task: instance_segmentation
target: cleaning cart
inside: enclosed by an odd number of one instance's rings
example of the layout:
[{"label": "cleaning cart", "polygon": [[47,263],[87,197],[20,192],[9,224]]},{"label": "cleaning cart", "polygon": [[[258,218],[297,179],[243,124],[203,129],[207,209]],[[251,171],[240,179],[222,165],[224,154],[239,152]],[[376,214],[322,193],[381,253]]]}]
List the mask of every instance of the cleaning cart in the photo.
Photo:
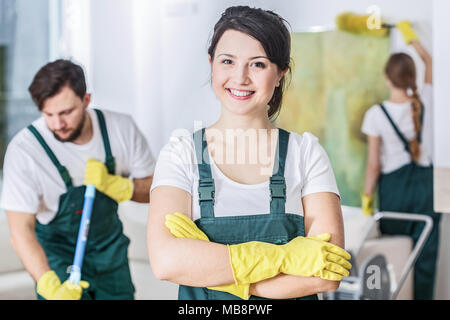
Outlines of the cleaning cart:
[{"label": "cleaning cart", "polygon": [[[323,300],[395,300],[407,277],[414,265],[423,247],[431,232],[433,225],[431,217],[425,215],[417,214],[390,212],[378,212],[373,217],[370,224],[369,224],[362,240],[355,252],[351,252],[352,256],[352,262],[353,267],[350,276],[343,278],[337,291],[323,294]],[[365,259],[360,266],[356,265],[356,258],[360,252],[369,234],[381,219],[392,219],[414,221],[425,223],[423,230],[419,238],[409,256],[403,268],[400,278],[397,283],[392,267],[387,261],[384,255],[380,254],[375,254]]]}]

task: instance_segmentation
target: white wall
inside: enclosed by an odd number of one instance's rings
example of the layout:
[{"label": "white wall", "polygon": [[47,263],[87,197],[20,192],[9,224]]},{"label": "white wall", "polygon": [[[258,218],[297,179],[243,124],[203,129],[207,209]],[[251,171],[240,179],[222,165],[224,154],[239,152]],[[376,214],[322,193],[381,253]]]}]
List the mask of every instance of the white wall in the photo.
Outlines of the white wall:
[{"label": "white wall", "polygon": [[435,89],[434,93],[435,111],[435,127],[434,125],[435,133],[435,165],[438,167],[450,168],[450,127],[448,124],[450,117],[450,108],[448,104],[449,84],[450,58],[450,42],[449,38],[450,22],[448,15],[450,11],[450,1],[435,1],[434,8],[434,31],[433,35],[434,43],[434,62],[437,67],[433,70],[434,76],[434,84]]},{"label": "white wall", "polygon": [[[448,101],[450,65],[450,43],[448,36],[448,32],[450,29],[450,20],[447,13],[450,12],[450,1],[434,0],[433,30],[434,68],[433,72],[434,94],[434,150],[435,170],[444,177],[450,177],[450,127],[448,123],[450,119],[450,108]],[[443,214],[441,225],[441,242],[440,259],[438,269],[437,298],[450,299],[450,234],[446,231],[450,229],[449,201],[448,200],[449,194],[441,192],[444,190],[450,190],[450,179],[435,179],[435,193],[439,193],[439,197],[445,197],[446,201],[439,200],[446,204],[446,214]],[[440,181],[437,186],[436,181]]]},{"label": "white wall", "polygon": [[[366,13],[369,6],[376,5],[380,8],[382,17],[391,24],[404,19],[410,20],[425,47],[433,54],[432,32],[433,14],[445,15],[450,10],[433,10],[432,1],[412,0],[339,0],[262,0],[246,1],[218,0],[165,0],[157,1],[135,0],[91,0],[90,26],[91,30],[90,48],[91,52],[90,69],[94,105],[132,114],[147,138],[155,155],[167,141],[172,131],[177,128],[194,129],[194,120],[201,121],[205,127],[215,121],[220,113],[220,106],[210,87],[209,80],[210,72],[207,56],[208,43],[214,25],[227,6],[241,4],[275,10],[289,22],[293,31],[302,31],[312,26],[333,27],[335,17],[346,10],[361,14]],[[444,231],[442,235],[436,298],[450,299],[450,271],[449,242]],[[415,53],[405,46],[397,30],[392,33],[392,51],[408,51],[418,63],[418,77],[423,77],[423,66]],[[442,76],[439,86],[441,103],[445,101],[444,87],[448,87],[448,80]],[[447,75],[449,70],[448,60],[436,53],[442,63],[446,63]],[[448,23],[446,28],[441,28],[442,38],[447,37]],[[447,217],[444,217],[443,226],[448,226]],[[440,8],[447,5],[440,1]],[[435,31],[442,26],[434,25]],[[449,120],[447,107],[445,114]],[[447,139],[445,147],[449,145]]]}]

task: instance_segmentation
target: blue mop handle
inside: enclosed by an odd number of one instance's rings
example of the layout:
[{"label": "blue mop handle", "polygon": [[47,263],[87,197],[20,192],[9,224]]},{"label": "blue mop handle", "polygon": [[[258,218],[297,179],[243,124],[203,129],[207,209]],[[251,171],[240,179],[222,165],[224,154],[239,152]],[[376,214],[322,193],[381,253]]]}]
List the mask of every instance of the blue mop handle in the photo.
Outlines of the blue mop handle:
[{"label": "blue mop handle", "polygon": [[88,235],[91,214],[96,190],[94,185],[87,185],[84,196],[84,202],[80,225],[78,235],[76,247],[75,254],[69,280],[73,283],[79,284],[81,277],[81,272],[86,244]]}]

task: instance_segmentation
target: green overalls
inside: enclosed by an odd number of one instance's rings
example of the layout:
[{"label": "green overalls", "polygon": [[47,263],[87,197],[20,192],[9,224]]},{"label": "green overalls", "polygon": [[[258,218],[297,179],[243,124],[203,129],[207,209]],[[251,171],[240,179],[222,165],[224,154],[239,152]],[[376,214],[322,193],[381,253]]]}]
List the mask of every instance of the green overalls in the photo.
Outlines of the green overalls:
[{"label": "green overalls", "polygon": [[[270,213],[245,216],[214,217],[214,202],[215,192],[214,181],[212,177],[205,135],[205,128],[194,133],[194,142],[198,162],[199,178],[198,190],[201,213],[201,218],[195,221],[196,225],[207,235],[210,241],[223,244],[237,244],[252,241],[259,241],[277,244],[284,244],[296,237],[305,235],[303,215],[285,213],[286,189],[284,174],[285,163],[289,138],[289,133],[279,128],[278,146],[274,166],[277,170],[270,179],[270,190],[271,194],[270,207]],[[207,300],[211,299],[224,300],[239,300],[241,299],[228,293],[204,288],[179,285],[179,299]],[[316,300],[318,295],[311,295],[300,299]],[[252,295],[250,299],[263,299]]]},{"label": "green overalls", "polygon": [[[81,279],[90,282],[90,288],[83,290],[82,300],[98,299],[102,300],[117,299],[134,299],[134,287],[132,283],[128,262],[127,253],[129,240],[122,232],[123,228],[117,213],[118,203],[106,195],[97,190],[92,213],[82,269]],[[68,171],[58,160],[38,131],[31,125],[27,128],[32,132],[57,168],[67,188],[67,192],[60,196],[58,210],[55,217],[49,224],[45,225],[36,221],[35,231],[38,239],[46,254],[51,269],[55,271],[62,283],[68,279],[73,261],[84,199],[85,185],[74,187]],[[99,122],[106,154],[106,165],[110,174],[115,174],[115,163],[111,151],[105,121],[101,111],[95,109]],[[38,293],[38,299],[43,299]]]},{"label": "green overalls", "polygon": [[[412,162],[390,173],[380,175],[378,186],[379,210],[409,213],[416,213],[430,216],[433,220],[433,227],[431,233],[422,250],[414,266],[414,300],[429,300],[433,299],[436,267],[439,243],[439,229],[441,214],[434,212],[433,205],[433,166],[424,167]],[[410,222],[402,220],[381,219],[380,222],[380,230],[382,234],[395,235],[407,235],[411,237],[415,245],[424,227],[424,222]],[[398,136],[404,144],[406,150],[409,152],[409,142],[399,130],[388,113],[385,107],[381,104],[382,109]],[[421,134],[419,133],[418,139],[421,140]],[[422,123],[423,121],[423,110],[422,112]]]}]

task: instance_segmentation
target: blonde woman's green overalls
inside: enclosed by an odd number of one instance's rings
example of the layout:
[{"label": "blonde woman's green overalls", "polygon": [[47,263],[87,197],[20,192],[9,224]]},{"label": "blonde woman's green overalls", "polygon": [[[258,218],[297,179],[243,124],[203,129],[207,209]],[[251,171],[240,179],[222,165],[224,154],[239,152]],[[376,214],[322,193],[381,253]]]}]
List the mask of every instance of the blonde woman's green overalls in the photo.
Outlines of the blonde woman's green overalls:
[{"label": "blonde woman's green overalls", "polygon": [[[423,214],[430,216],[433,220],[433,227],[430,235],[423,248],[414,266],[414,300],[428,300],[433,299],[436,267],[439,245],[439,230],[441,214],[434,212],[433,203],[433,166],[422,167],[413,161],[390,173],[380,175],[378,186],[379,211],[388,211]],[[424,222],[417,222],[400,220],[382,219],[380,222],[380,230],[382,234],[395,235],[407,235],[411,237],[415,245],[424,227]],[[380,104],[382,110],[385,115],[394,129],[397,135],[404,145],[406,151],[409,153],[409,143],[406,138],[400,131],[388,113],[383,104]],[[422,123],[424,106],[422,104]],[[421,133],[418,138],[421,142]]]}]

